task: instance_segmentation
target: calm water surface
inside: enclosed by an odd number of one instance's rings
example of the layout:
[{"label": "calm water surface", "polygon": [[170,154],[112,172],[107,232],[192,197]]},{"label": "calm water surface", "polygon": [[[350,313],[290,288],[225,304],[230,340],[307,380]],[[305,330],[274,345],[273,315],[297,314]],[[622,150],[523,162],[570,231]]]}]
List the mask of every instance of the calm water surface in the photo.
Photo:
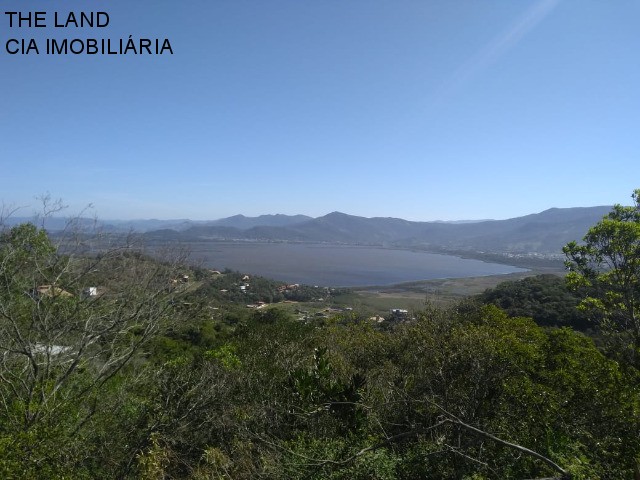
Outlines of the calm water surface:
[{"label": "calm water surface", "polygon": [[245,273],[255,274],[286,282],[325,286],[342,286],[347,287],[371,285],[389,285],[404,282],[442,278],[455,278],[505,274],[526,271],[520,268],[445,255],[405,250],[368,247],[307,244],[220,242],[189,243],[192,259],[203,262],[205,267],[221,270],[227,268]]}]

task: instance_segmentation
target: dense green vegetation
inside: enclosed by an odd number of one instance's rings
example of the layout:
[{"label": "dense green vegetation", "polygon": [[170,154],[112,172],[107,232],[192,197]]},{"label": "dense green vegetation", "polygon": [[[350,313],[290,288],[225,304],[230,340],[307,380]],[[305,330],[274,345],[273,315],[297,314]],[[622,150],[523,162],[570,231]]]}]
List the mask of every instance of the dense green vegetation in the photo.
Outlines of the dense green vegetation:
[{"label": "dense green vegetation", "polygon": [[581,293],[573,290],[568,287],[564,279],[556,275],[547,274],[529,277],[516,281],[501,282],[497,287],[488,290],[479,296],[480,302],[493,304],[504,310],[509,316],[516,317],[520,316],[532,318],[538,325],[557,327],[568,326],[581,331],[591,330],[596,326],[587,313],[577,308],[581,301]]},{"label": "dense green vegetation", "polygon": [[219,273],[185,266],[181,258],[154,260],[134,244],[118,242],[94,255],[73,253],[92,251],[86,236],[69,236],[61,249],[42,230],[26,223],[0,233],[0,478],[61,478],[220,479],[224,478],[377,479],[634,478],[640,461],[640,372],[632,356],[615,351],[613,343],[602,350],[581,330],[590,325],[575,307],[586,294],[595,299],[601,290],[568,291],[560,278],[543,276],[505,284],[484,294],[481,302],[471,300],[446,308],[425,307],[415,318],[379,325],[352,311],[303,321],[274,306],[247,308],[247,303],[284,301],[288,295],[311,300],[337,293],[311,287],[295,287],[230,271]]},{"label": "dense green vegetation", "polygon": [[583,244],[572,242],[565,246],[563,250],[567,257],[566,267],[571,271],[567,276],[569,283],[573,288],[586,290],[586,294],[580,305],[580,309],[597,314],[602,332],[606,335],[611,351],[625,356],[631,362],[640,368],[640,189],[636,189],[632,195],[634,206],[616,205],[602,220],[588,230]]}]

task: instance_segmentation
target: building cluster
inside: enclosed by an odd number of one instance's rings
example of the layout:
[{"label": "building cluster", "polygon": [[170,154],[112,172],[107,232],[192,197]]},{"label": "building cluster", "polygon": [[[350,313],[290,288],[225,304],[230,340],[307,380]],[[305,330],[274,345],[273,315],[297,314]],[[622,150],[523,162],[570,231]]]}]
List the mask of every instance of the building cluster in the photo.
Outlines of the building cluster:
[{"label": "building cluster", "polygon": [[283,293],[289,291],[293,291],[297,290],[300,286],[299,284],[289,284],[287,285],[282,285],[278,286],[277,290],[279,293]]}]

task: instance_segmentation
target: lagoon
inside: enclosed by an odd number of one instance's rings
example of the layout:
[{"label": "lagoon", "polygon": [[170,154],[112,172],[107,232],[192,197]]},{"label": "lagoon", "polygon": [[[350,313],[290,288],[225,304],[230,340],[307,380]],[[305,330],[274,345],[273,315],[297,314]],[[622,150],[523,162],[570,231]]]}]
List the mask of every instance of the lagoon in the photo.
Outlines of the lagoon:
[{"label": "lagoon", "polygon": [[254,274],[291,283],[338,287],[382,286],[422,280],[484,276],[505,274],[527,271],[521,268],[446,255],[409,250],[376,247],[341,245],[285,243],[236,242],[194,242],[188,244],[191,252],[191,260],[205,267],[220,270],[227,268],[249,274]]}]

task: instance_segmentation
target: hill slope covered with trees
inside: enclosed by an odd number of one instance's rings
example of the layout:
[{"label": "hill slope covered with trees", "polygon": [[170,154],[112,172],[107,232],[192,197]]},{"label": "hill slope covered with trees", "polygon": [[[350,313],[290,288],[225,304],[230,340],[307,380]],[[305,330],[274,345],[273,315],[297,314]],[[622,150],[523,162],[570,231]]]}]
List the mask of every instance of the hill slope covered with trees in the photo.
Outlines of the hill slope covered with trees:
[{"label": "hill slope covered with trees", "polygon": [[[168,254],[148,256],[140,245],[71,231],[56,245],[44,230],[27,223],[4,229],[0,235],[0,472],[1,478],[259,478],[430,479],[634,478],[640,458],[640,374],[634,352],[631,307],[635,307],[637,281],[638,218],[631,215],[608,218],[622,223],[607,231],[608,238],[627,242],[625,272],[635,279],[626,290],[628,302],[605,303],[618,283],[594,261],[603,243],[596,243],[599,223],[583,247],[568,246],[569,263],[577,266],[571,284],[579,286],[578,297],[550,278],[533,279],[486,293],[482,302],[469,301],[446,308],[426,307],[413,318],[382,327],[352,311],[301,322],[279,308],[246,309],[245,294],[224,295],[247,279],[239,274],[210,272],[183,264],[183,257]],[[595,325],[612,340],[598,348],[590,337],[576,330],[583,320],[567,309],[572,302],[599,308]],[[284,291],[278,283],[256,278],[255,302],[269,302]],[[297,294],[315,296],[315,290],[300,290]]]}]

